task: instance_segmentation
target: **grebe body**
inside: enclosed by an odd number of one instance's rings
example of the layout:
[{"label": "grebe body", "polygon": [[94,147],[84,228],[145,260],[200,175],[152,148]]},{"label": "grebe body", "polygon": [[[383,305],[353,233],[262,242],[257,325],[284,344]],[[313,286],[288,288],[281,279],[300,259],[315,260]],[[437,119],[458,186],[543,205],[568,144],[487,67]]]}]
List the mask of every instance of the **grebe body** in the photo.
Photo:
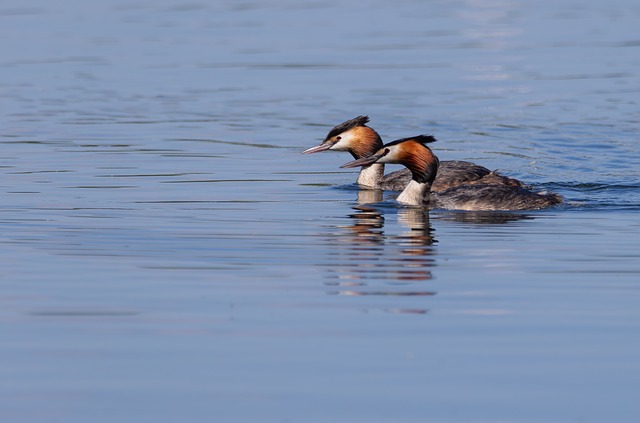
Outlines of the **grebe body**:
[{"label": "grebe body", "polygon": [[[383,142],[379,134],[373,129],[366,125],[369,121],[368,116],[359,116],[353,119],[345,121],[331,129],[321,144],[305,150],[303,154],[310,154],[325,151],[347,151],[356,159],[369,157],[383,146]],[[431,191],[440,192],[464,184],[500,184],[520,187],[524,186],[520,181],[503,176],[482,166],[466,161],[441,161],[438,174],[431,187]],[[360,186],[387,190],[402,191],[412,179],[411,173],[407,168],[384,175],[384,163],[375,163],[367,166],[363,166],[356,181]]]},{"label": "grebe body", "polygon": [[528,210],[541,209],[562,203],[562,197],[552,193],[537,193],[524,188],[520,185],[479,183],[473,182],[456,185],[439,192],[432,191],[432,187],[437,178],[440,166],[439,160],[427,145],[435,140],[432,136],[426,135],[400,139],[387,144],[369,157],[357,159],[340,167],[347,168],[384,163],[395,163],[404,165],[411,174],[411,180],[398,197],[397,201],[406,205],[419,206],[428,206],[434,209],[465,210],[474,211],[505,210]]}]

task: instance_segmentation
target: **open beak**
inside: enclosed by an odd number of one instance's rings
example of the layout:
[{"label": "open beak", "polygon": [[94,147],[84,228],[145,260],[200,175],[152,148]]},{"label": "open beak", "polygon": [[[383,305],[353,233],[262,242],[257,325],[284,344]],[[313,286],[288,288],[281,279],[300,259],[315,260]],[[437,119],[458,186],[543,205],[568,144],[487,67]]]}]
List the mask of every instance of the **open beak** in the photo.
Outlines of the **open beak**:
[{"label": "open beak", "polygon": [[344,164],[339,168],[351,168],[361,166],[365,166],[370,165],[374,163],[379,159],[387,154],[388,150],[385,150],[384,152],[377,154],[364,158],[358,159]]},{"label": "open beak", "polygon": [[335,143],[336,142],[325,142],[321,144],[310,148],[302,152],[302,154],[310,154],[319,152],[327,150],[331,148]]}]

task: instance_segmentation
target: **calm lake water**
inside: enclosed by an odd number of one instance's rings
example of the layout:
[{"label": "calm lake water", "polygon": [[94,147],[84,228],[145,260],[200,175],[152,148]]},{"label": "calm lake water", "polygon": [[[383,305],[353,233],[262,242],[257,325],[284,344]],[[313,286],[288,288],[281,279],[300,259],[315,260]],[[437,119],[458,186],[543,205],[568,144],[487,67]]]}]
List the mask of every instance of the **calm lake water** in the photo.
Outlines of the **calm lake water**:
[{"label": "calm lake water", "polygon": [[[640,7],[636,0],[518,2],[503,0],[365,2],[351,5],[335,1],[205,2],[153,1],[7,0],[0,5],[0,191],[0,422],[240,422],[637,422],[640,417],[640,154],[638,139],[640,128]],[[357,172],[337,169],[351,157],[341,153],[299,154],[320,141],[335,124],[364,113],[386,141],[427,132],[438,136],[434,150],[441,160],[472,160],[566,197],[562,207],[528,213],[465,213],[398,208],[392,192],[359,191],[353,184]]]}]

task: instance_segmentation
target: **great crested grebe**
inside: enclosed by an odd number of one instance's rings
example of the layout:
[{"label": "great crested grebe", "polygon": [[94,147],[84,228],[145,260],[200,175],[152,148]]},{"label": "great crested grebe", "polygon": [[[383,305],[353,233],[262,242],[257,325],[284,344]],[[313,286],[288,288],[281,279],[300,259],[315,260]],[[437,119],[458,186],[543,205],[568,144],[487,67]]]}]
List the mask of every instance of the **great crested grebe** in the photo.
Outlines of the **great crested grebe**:
[{"label": "great crested grebe", "polygon": [[348,168],[360,166],[369,166],[373,164],[392,163],[403,164],[411,174],[411,181],[397,198],[398,202],[409,205],[427,205],[433,209],[437,208],[455,210],[529,210],[540,209],[558,204],[563,201],[561,196],[551,193],[536,193],[522,187],[499,184],[463,184],[438,192],[431,191],[432,186],[437,177],[440,163],[438,159],[426,144],[434,141],[434,137],[427,135],[421,135],[416,137],[404,138],[388,143],[370,157],[358,159],[345,164],[341,168]]},{"label": "great crested grebe", "polygon": [[[348,120],[334,127],[328,134],[322,143],[304,151],[303,154],[309,154],[328,150],[337,151],[347,151],[356,159],[369,157],[383,146],[383,141],[375,130],[366,125],[369,121],[368,116],[359,116],[353,119]],[[472,183],[489,184],[499,184],[518,187],[524,186],[520,181],[500,175],[496,172],[467,161],[442,161],[436,178],[432,185],[431,190],[435,192],[440,192],[455,186]],[[380,163],[363,166],[358,176],[356,183],[366,187],[400,191],[405,188],[411,180],[411,173],[407,168],[384,175],[384,164]]]}]

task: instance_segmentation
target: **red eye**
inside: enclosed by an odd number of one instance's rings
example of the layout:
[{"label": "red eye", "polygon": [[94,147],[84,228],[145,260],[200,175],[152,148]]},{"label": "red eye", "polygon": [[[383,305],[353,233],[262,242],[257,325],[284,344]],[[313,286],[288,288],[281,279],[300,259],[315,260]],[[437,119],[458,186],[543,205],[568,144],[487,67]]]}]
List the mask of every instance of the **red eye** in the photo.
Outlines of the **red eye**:
[{"label": "red eye", "polygon": [[335,139],[337,140],[335,141],[340,141],[341,140],[341,136],[337,136]]}]

